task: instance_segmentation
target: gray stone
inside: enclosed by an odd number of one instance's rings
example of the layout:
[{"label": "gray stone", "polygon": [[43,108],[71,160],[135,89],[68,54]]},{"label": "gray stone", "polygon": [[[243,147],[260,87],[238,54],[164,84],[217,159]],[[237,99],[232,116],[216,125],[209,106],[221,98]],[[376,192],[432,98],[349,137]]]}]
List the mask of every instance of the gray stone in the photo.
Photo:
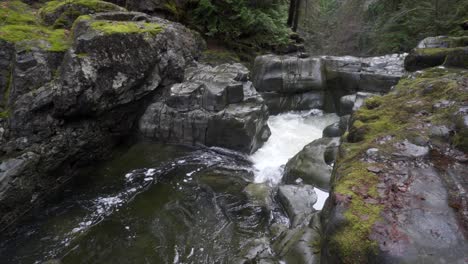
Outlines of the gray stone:
[{"label": "gray stone", "polygon": [[430,135],[431,137],[435,137],[439,138],[448,139],[450,135],[450,131],[451,131],[448,127],[441,125],[443,126],[432,126],[430,130]]},{"label": "gray stone", "polygon": [[[22,172],[14,173],[12,169],[5,170],[1,176],[0,211],[0,226],[7,226],[40,201],[78,174],[79,168],[93,163],[108,156],[111,150],[124,138],[131,133],[139,115],[144,111],[145,101],[152,97],[157,88],[180,81],[183,77],[184,69],[198,57],[204,45],[197,34],[179,24],[156,18],[148,19],[163,26],[164,30],[157,35],[145,34],[104,34],[93,29],[90,24],[97,20],[96,16],[91,16],[89,20],[79,20],[73,29],[72,47],[64,53],[43,51],[43,42],[30,42],[31,49],[23,49],[21,45],[16,45],[12,59],[10,94],[8,121],[0,120],[2,135],[0,149],[6,156],[18,158],[3,161],[16,166],[8,166]],[[120,18],[126,17],[133,21],[140,14],[130,13],[119,13]],[[34,153],[34,158],[21,162],[23,153]],[[0,55],[0,63],[8,65],[6,55]],[[106,14],[110,19],[116,14]],[[103,22],[112,22],[108,20],[99,20]]]},{"label": "gray stone", "polygon": [[270,114],[277,114],[286,111],[298,111],[314,109],[322,109],[324,105],[324,92],[320,91],[313,91],[309,92],[296,94],[285,94],[270,92],[261,94],[268,108]]},{"label": "gray stone", "polygon": [[285,94],[309,92],[315,90],[324,90],[324,77],[323,66],[320,58],[316,58],[312,57],[302,58],[298,56],[287,56],[266,55],[255,58],[253,73],[253,83],[258,92],[276,92]]},{"label": "gray stone", "polygon": [[363,58],[348,56],[340,57],[328,56],[322,57],[325,66],[327,85],[328,89],[345,91],[347,93],[354,93],[359,91],[363,92],[384,93],[389,92],[391,87],[396,85],[405,72],[404,69],[404,61],[406,54],[394,54],[378,57]]},{"label": "gray stone", "polygon": [[290,159],[286,165],[284,171],[283,181],[286,183],[294,183],[298,178],[302,179],[305,184],[309,184],[324,190],[328,190],[330,186],[330,179],[332,171],[332,165],[335,160],[340,140],[339,138],[322,138],[317,140],[316,140],[304,147],[303,150]]},{"label": "gray stone", "polygon": [[455,37],[441,36],[438,36],[434,37],[428,37],[424,39],[420,42],[416,48],[424,49],[425,48],[454,48],[459,47],[468,46],[468,38],[466,37]]},{"label": "gray stone", "polygon": [[214,67],[201,65],[187,69],[183,83],[173,85],[167,97],[162,101],[158,100],[149,106],[140,121],[139,126],[141,132],[148,137],[156,138],[164,141],[189,144],[203,144],[209,146],[219,146],[244,152],[251,153],[258,149],[268,138],[270,134],[267,124],[268,112],[266,105],[247,79],[248,70],[240,64],[225,64]]},{"label": "gray stone", "polygon": [[429,153],[429,147],[425,146],[419,146],[411,143],[407,140],[406,140],[402,142],[395,143],[395,146],[398,150],[399,151],[393,154],[396,156],[408,158],[419,158],[427,156]]},{"label": "gray stone", "polygon": [[279,257],[288,263],[300,263],[315,264],[320,262],[320,248],[316,248],[316,246],[320,246],[320,238],[321,230],[320,217],[318,212],[312,213],[308,219],[310,219],[309,225],[307,225],[308,221],[304,224],[291,229],[286,230],[278,237],[273,245],[273,248]]},{"label": "gray stone", "polygon": [[340,110],[339,114],[342,115],[349,115],[351,114],[360,108],[364,103],[365,99],[375,96],[376,96],[376,94],[370,93],[358,92],[357,94],[347,95],[340,98]]},{"label": "gray stone", "polygon": [[291,221],[291,226],[295,227],[303,223],[304,220],[312,214],[316,210],[312,207],[317,201],[317,195],[314,190],[314,187],[309,185],[281,185],[278,189],[277,197],[279,201],[285,210],[287,214]]}]

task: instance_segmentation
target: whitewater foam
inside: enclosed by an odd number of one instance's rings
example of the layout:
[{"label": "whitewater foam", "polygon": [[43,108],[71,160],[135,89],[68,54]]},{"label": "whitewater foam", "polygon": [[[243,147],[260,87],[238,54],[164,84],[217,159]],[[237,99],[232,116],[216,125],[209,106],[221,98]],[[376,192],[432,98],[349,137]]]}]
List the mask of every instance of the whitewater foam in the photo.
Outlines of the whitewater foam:
[{"label": "whitewater foam", "polygon": [[[290,112],[274,116],[270,116],[268,123],[272,133],[268,141],[256,152],[250,157],[253,163],[256,183],[268,183],[272,185],[278,184],[281,180],[284,166],[288,160],[302,150],[304,146],[322,137],[323,129],[339,120],[339,117],[335,114],[325,114],[319,110],[315,109],[310,111],[296,112]],[[324,202],[328,196],[328,193],[315,189],[320,199],[314,207],[316,208],[322,208]]]}]

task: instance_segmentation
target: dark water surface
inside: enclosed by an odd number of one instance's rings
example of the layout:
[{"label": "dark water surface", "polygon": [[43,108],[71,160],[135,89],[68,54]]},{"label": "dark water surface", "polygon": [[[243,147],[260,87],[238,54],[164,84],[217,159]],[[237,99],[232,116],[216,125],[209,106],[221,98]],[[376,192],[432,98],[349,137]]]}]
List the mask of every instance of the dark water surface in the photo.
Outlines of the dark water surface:
[{"label": "dark water surface", "polygon": [[194,150],[185,147],[141,141],[114,159],[96,168],[88,170],[82,177],[81,183],[67,193],[64,199],[49,206],[21,225],[20,230],[14,238],[0,237],[0,263],[40,263],[47,260],[59,260],[63,263],[232,263],[252,247],[253,240],[268,237],[268,226],[274,221],[286,221],[272,215],[281,213],[252,198],[252,191],[246,192],[246,188],[253,180],[252,166],[245,156],[215,148]]}]

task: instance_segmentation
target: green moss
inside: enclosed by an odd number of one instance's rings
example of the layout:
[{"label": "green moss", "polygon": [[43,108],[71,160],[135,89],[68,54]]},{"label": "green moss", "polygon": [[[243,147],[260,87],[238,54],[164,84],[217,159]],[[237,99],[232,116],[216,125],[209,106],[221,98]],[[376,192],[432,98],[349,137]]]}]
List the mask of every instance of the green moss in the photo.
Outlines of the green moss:
[{"label": "green moss", "polygon": [[86,53],[80,53],[76,55],[78,56],[76,57],[83,58],[88,56],[88,54]]},{"label": "green moss", "polygon": [[66,50],[70,46],[70,42],[67,35],[67,31],[60,29],[53,30],[43,26],[31,25],[7,25],[0,28],[0,39],[15,43],[22,41],[29,41],[42,40],[50,43],[40,47],[51,51],[62,51]]},{"label": "green moss", "polygon": [[95,30],[103,32],[105,34],[121,34],[144,33],[148,33],[152,35],[156,35],[163,30],[162,26],[156,23],[140,22],[118,21],[96,21],[91,23],[91,27]]},{"label": "green moss", "polygon": [[[456,69],[433,68],[403,79],[399,83],[393,93],[380,97],[374,97],[367,99],[363,107],[353,114],[353,123],[348,134],[343,137],[344,141],[340,149],[340,156],[337,162],[335,173],[333,191],[336,195],[345,197],[349,200],[344,216],[347,224],[330,238],[331,246],[335,248],[344,263],[366,263],[370,255],[375,254],[378,249],[377,243],[369,238],[374,224],[382,220],[381,213],[384,209],[384,205],[377,202],[379,198],[377,186],[380,181],[378,175],[371,172],[366,168],[371,165],[361,160],[368,148],[378,148],[381,155],[391,156],[395,151],[394,143],[403,140],[418,137],[428,138],[429,133],[421,124],[444,122],[452,122],[454,113],[464,102],[468,101],[468,95],[464,87],[468,76],[468,71]],[[459,128],[453,138],[453,144],[464,151],[468,151],[468,132],[466,128]],[[453,107],[434,109],[434,104],[442,100],[454,101]],[[383,143],[378,140],[385,136],[393,136]],[[373,163],[373,167],[385,167],[385,164]],[[431,113],[421,116],[422,112]]]},{"label": "green moss", "polygon": [[31,8],[26,4],[20,1],[7,1],[0,3],[0,25],[23,24],[36,24],[36,18],[32,12]]},{"label": "green moss", "polygon": [[0,15],[2,23],[0,25],[0,39],[10,42],[15,43],[26,41],[36,41],[41,40],[49,43],[39,47],[52,51],[65,51],[70,45],[68,36],[66,30],[55,30],[44,26],[39,23],[35,15],[35,11],[27,5],[19,1],[7,1],[1,4]]},{"label": "green moss", "polygon": [[59,9],[67,5],[73,5],[78,6],[85,7],[96,12],[114,11],[119,10],[124,9],[114,4],[103,1],[95,0],[58,0],[54,1],[49,1],[41,8],[39,12],[42,17],[48,13],[52,13],[55,12]]},{"label": "green moss", "polygon": [[214,65],[218,64],[227,63],[240,62],[240,59],[238,55],[233,52],[226,50],[207,50],[203,52],[202,57],[202,61],[206,63]]},{"label": "green moss", "polygon": [[1,111],[0,114],[0,119],[7,119],[10,115],[9,110],[4,110],[6,111]]},{"label": "green moss", "polygon": [[453,142],[454,146],[461,150],[465,152],[465,153],[468,152],[468,129],[463,129],[459,131],[458,131],[456,135],[454,137]]},{"label": "green moss", "polygon": [[75,20],[82,15],[87,15],[87,14],[103,12],[116,11],[125,11],[125,9],[121,7],[114,4],[102,1],[94,0],[57,0],[48,2],[39,10],[39,15],[47,25],[52,25],[56,28],[70,28]]},{"label": "green moss", "polygon": [[82,13],[74,9],[70,9],[62,13],[58,19],[56,19],[53,25],[54,28],[62,28],[69,27],[70,21],[74,21],[79,17],[83,14]]}]

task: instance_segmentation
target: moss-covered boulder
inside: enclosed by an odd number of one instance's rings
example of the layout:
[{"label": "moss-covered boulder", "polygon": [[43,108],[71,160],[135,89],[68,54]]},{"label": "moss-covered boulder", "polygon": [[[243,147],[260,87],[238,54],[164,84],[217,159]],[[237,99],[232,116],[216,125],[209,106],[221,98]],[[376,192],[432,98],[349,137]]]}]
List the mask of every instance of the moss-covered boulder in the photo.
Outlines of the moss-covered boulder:
[{"label": "moss-covered boulder", "polygon": [[[201,45],[199,35],[179,24],[157,18],[153,18],[141,13],[117,12],[83,16],[75,22],[69,39],[70,43],[60,52],[48,50],[49,36],[39,33],[31,39],[15,38],[19,31],[4,31],[7,26],[27,26],[33,30],[57,31],[32,20],[26,24],[14,24],[17,20],[9,19],[9,24],[0,26],[0,64],[7,68],[0,71],[1,91],[9,91],[8,109],[0,109],[0,151],[4,156],[3,161],[11,163],[1,163],[0,178],[0,230],[6,227],[65,183],[61,173],[52,173],[67,168],[66,179],[75,176],[79,167],[106,157],[120,140],[130,135],[139,115],[144,111],[146,101],[152,99],[156,89],[182,80],[185,67],[201,54]],[[26,5],[20,5],[33,16],[35,10]],[[25,159],[22,154],[32,152],[34,160]],[[31,31],[22,34],[26,37],[31,37]],[[30,45],[24,46],[27,41]]]},{"label": "moss-covered boulder", "polygon": [[418,45],[416,49],[412,50],[405,60],[405,68],[409,71],[415,71],[437,66],[443,65],[447,67],[452,67],[467,68],[468,62],[467,56],[468,50],[468,36],[455,37],[441,36],[429,37],[421,41]]},{"label": "moss-covered boulder", "polygon": [[[457,47],[455,48],[416,48],[406,57],[405,62],[405,66],[406,70],[411,71],[416,71],[432,67],[443,65],[447,57],[451,57],[456,56],[461,53],[464,54],[468,49],[468,47]],[[446,66],[456,66],[460,66],[460,63],[455,63],[452,65],[450,63]]]},{"label": "moss-covered boulder", "polygon": [[39,15],[47,26],[53,26],[56,28],[71,28],[74,22],[79,16],[93,14],[102,12],[121,11],[126,11],[126,9],[117,5],[108,2],[97,0],[56,0],[47,2],[39,11]]},{"label": "moss-covered boulder", "polygon": [[351,130],[344,136],[332,180],[332,192],[323,212],[325,241],[322,250],[322,260],[326,263],[463,263],[467,256],[468,244],[464,235],[468,229],[468,198],[465,191],[468,187],[466,176],[468,169],[466,162],[468,151],[465,138],[468,127],[468,90],[466,84],[468,80],[468,71],[461,69],[433,68],[416,73],[401,80],[393,92],[385,96],[369,98],[363,107],[353,114]]},{"label": "moss-covered boulder", "polygon": [[457,49],[447,55],[446,60],[445,60],[443,65],[447,67],[455,67],[468,69],[468,46],[467,48]]},{"label": "moss-covered boulder", "polygon": [[18,0],[14,0],[10,1],[1,2],[0,15],[0,39],[26,48],[37,47],[46,50],[58,52],[65,51],[70,45],[67,31],[60,29],[54,29],[45,26],[40,23],[35,14],[36,11],[28,5]]}]

